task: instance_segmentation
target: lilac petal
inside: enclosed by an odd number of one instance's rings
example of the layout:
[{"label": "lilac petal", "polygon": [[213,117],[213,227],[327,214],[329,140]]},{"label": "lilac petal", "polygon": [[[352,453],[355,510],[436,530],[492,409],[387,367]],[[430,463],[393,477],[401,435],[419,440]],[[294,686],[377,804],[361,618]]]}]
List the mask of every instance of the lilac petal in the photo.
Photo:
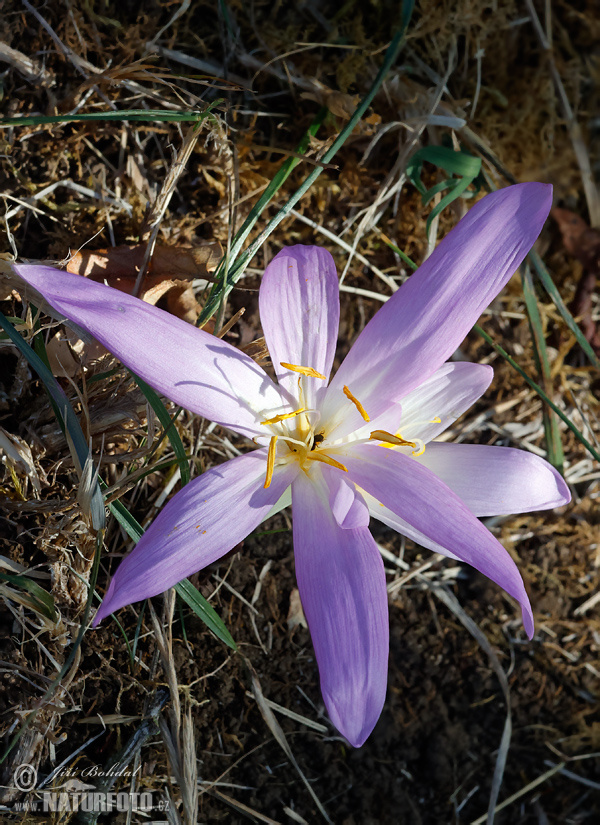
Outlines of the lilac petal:
[{"label": "lilac petal", "polygon": [[487,365],[473,364],[469,362],[446,362],[425,381],[402,399],[401,404],[393,404],[381,415],[353,433],[353,439],[367,438],[373,430],[380,429],[393,434],[400,432],[402,438],[409,441],[415,438],[427,443],[445,430],[485,392],[493,378],[493,369]]},{"label": "lilac petal", "polygon": [[320,674],[322,694],[332,722],[354,747],[361,747],[379,718],[385,700],[389,643],[387,592],[382,558],[367,528],[343,529],[338,526],[329,507],[326,486],[320,477],[318,468],[314,468],[309,478],[304,472],[299,473],[292,486],[293,504],[293,527],[296,573],[302,604],[310,629]]},{"label": "lilac petal", "polygon": [[283,493],[278,501],[273,506],[269,512],[265,514],[265,515],[261,521],[261,523],[276,515],[284,509],[291,506],[292,501],[291,488],[290,485]]},{"label": "lilac petal", "polygon": [[[360,445],[347,448],[339,457],[348,469],[351,480],[437,546],[448,549],[449,555],[469,564],[497,583],[521,605],[525,629],[530,639],[534,631],[533,613],[518,568],[507,551],[472,513],[461,499],[427,468],[412,458],[397,451],[369,445]],[[378,519],[377,506],[370,511]]]},{"label": "lilac petal", "polygon": [[321,468],[328,490],[330,507],[337,524],[344,529],[364,528],[369,526],[369,512],[363,497],[356,489],[355,485],[349,481],[346,473],[335,468],[326,465]]},{"label": "lilac petal", "polygon": [[233,459],[209,470],[185,486],[163,509],[117,570],[93,622],[94,627],[107,615],[126,605],[161,593],[185,578],[210,564],[228,552],[256,527],[290,485],[299,469],[296,463],[276,468],[270,486],[264,490],[267,450],[261,449]]},{"label": "lilac petal", "polygon": [[209,419],[249,437],[265,433],[259,422],[285,409],[279,390],[259,365],[234,347],[158,308],[115,289],[74,274],[35,264],[14,266],[16,273],[40,293],[50,306],[93,336],[130,369],[171,400]]},{"label": "lilac petal", "polygon": [[[463,362],[447,362],[425,381],[402,399],[402,417],[400,423],[400,430],[404,439],[418,438],[427,443],[444,431],[461,415],[475,403],[487,389],[493,377],[493,370],[490,366]],[[439,423],[434,419],[440,419]]]},{"label": "lilac petal", "polygon": [[[324,423],[339,423],[335,413],[344,403],[343,386],[347,385],[373,419],[392,401],[398,401],[430,376],[456,349],[481,314],[510,278],[538,237],[552,203],[552,186],[538,183],[524,183],[494,192],[478,202],[437,247],[432,254],[377,313],[361,333],[330,384],[322,408]],[[348,416],[360,425],[357,413]]]},{"label": "lilac petal", "polygon": [[[332,256],[327,250],[314,246],[297,245],[281,250],[269,264],[263,276],[259,296],[260,315],[267,345],[279,383],[294,398],[298,398],[298,374],[281,366],[281,362],[313,368],[328,378],[334,358],[339,322],[339,292],[337,272]],[[304,377],[302,381],[304,393],[303,406],[314,410],[319,396],[325,391],[327,382],[321,379]]]},{"label": "lilac petal", "polygon": [[462,561],[459,557],[450,551],[445,547],[430,539],[421,532],[413,527],[395,513],[373,497],[363,491],[363,496],[368,507],[371,516],[412,541],[434,552],[457,561]]},{"label": "lilac petal", "polygon": [[557,507],[568,503],[571,497],[568,488],[561,475],[547,462],[541,458],[523,450],[505,447],[434,442],[429,444],[424,454],[417,460],[442,480],[466,505],[477,516],[489,516],[537,511]]}]

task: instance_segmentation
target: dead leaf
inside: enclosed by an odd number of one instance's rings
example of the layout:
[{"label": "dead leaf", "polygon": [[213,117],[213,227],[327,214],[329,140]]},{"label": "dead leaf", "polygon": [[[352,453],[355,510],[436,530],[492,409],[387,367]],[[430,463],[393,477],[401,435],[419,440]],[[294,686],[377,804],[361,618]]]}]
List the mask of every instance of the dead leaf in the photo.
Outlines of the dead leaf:
[{"label": "dead leaf", "polygon": [[592,228],[577,214],[566,209],[554,208],[551,213],[559,228],[564,245],[568,252],[579,260],[586,269],[594,268],[597,272],[600,266],[600,232]]},{"label": "dead leaf", "polygon": [[565,209],[555,208],[550,212],[557,223],[562,236],[564,245],[568,252],[575,257],[582,263],[584,270],[578,283],[574,297],[569,307],[575,318],[579,319],[579,324],[586,339],[597,354],[600,355],[600,334],[592,317],[593,303],[593,297],[596,290],[597,278],[600,271],[600,232],[592,228],[577,214]]},{"label": "dead leaf", "polygon": [[[222,248],[219,242],[211,242],[195,248],[156,246],[143,281],[139,298],[154,305],[167,294],[167,307],[171,313],[194,324],[201,310],[192,292],[190,282],[195,279],[211,280],[209,275],[216,267],[222,255]],[[103,282],[128,294],[132,294],[146,251],[146,244],[126,245],[92,251],[82,249],[68,262],[67,271],[82,275],[98,282]],[[170,296],[172,289],[176,294]]]},{"label": "dead leaf", "polygon": [[72,353],[69,343],[62,332],[57,332],[49,341],[46,348],[50,368],[54,376],[64,378],[73,378],[79,372],[79,366]]},{"label": "dead leaf", "polygon": [[299,96],[304,99],[312,100],[321,106],[327,107],[334,116],[347,120],[351,118],[357,108],[359,100],[358,96],[353,96],[330,88],[317,80],[313,80],[314,91],[304,92]]},{"label": "dead leaf", "polygon": [[287,619],[288,630],[292,632],[299,626],[300,626],[306,629],[308,627],[302,606],[298,589],[294,588],[291,592],[290,597],[290,601]]},{"label": "dead leaf", "polygon": [[35,499],[40,499],[41,489],[40,478],[34,462],[31,450],[27,442],[18,436],[9,432],[0,426],[0,449],[3,453],[2,462],[14,471],[19,475],[26,478],[31,483]]}]

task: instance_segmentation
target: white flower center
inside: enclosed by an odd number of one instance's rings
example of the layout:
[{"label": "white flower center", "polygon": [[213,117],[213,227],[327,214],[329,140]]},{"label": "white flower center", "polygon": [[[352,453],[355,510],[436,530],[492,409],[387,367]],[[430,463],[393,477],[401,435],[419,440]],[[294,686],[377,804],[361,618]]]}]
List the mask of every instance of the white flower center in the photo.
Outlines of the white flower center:
[{"label": "white flower center", "polygon": [[[319,410],[304,408],[302,387],[300,377],[298,383],[299,398],[298,409],[267,418],[260,423],[268,428],[269,439],[265,488],[270,486],[275,466],[297,461],[302,469],[307,472],[311,461],[322,462],[346,472],[347,468],[329,453],[342,446],[339,442],[332,444],[327,442],[328,433],[319,425],[321,416]],[[425,443],[418,438],[407,442],[398,431],[395,435],[383,430],[376,429],[371,432],[368,438],[360,438],[357,443],[375,441],[386,447],[412,447],[412,456],[422,455],[425,450]],[[306,377],[326,380],[326,377],[313,368],[281,362],[281,366]],[[343,386],[343,393],[358,411],[366,423],[370,421],[369,415],[359,400],[353,394],[347,386]],[[350,443],[344,438],[344,444]]]}]

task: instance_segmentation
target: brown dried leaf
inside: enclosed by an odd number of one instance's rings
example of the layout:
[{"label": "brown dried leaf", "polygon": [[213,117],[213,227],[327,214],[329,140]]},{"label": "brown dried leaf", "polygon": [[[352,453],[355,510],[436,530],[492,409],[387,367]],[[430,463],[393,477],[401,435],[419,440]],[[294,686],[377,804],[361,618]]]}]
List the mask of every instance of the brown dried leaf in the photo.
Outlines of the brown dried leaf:
[{"label": "brown dried leaf", "polygon": [[347,120],[351,118],[358,104],[359,98],[355,95],[346,94],[337,90],[333,90],[321,82],[313,80],[314,91],[301,93],[301,98],[311,100],[322,106],[326,106],[334,116]]},{"label": "brown dried leaf", "polygon": [[12,467],[20,476],[24,476],[31,484],[35,498],[39,500],[41,493],[41,487],[40,478],[32,455],[31,448],[25,440],[16,435],[9,432],[0,426],[0,441],[1,461],[9,467]]},{"label": "brown dried leaf", "polygon": [[[157,246],[149,263],[147,273],[142,283],[140,298],[151,304],[155,304],[167,294],[167,306],[171,313],[192,323],[197,319],[200,309],[190,288],[190,282],[194,279],[210,280],[209,272],[214,271],[222,254],[222,246],[217,242],[211,242],[195,248]],[[131,294],[146,253],[146,244],[132,246],[126,245],[92,251],[84,250],[77,253],[68,263],[67,271],[85,276]]]},{"label": "brown dried leaf", "polygon": [[592,300],[596,287],[598,273],[600,272],[600,232],[588,226],[584,220],[577,214],[565,209],[555,208],[551,212],[558,225],[565,247],[569,253],[575,257],[582,263],[584,270],[577,286],[574,298],[569,307],[574,316],[578,319],[583,333],[596,353],[600,355],[600,333],[592,316],[593,305]]},{"label": "brown dried leaf", "polygon": [[289,608],[287,618],[288,631],[292,632],[299,626],[300,626],[306,629],[308,627],[302,606],[298,589],[296,587],[291,591]]},{"label": "brown dried leaf", "polygon": [[586,269],[593,268],[598,270],[600,262],[600,232],[592,228],[577,214],[569,210],[560,208],[554,208],[551,213],[556,222],[561,233],[564,245],[568,252],[579,260]]},{"label": "brown dried leaf", "polygon": [[167,292],[167,308],[170,313],[192,324],[194,324],[199,316],[202,308],[197,301],[191,288],[175,285]]},{"label": "brown dried leaf", "polygon": [[50,368],[54,376],[63,378],[67,377],[72,378],[79,372],[79,365],[73,356],[71,348],[63,333],[59,332],[51,338],[46,347],[47,354]]}]

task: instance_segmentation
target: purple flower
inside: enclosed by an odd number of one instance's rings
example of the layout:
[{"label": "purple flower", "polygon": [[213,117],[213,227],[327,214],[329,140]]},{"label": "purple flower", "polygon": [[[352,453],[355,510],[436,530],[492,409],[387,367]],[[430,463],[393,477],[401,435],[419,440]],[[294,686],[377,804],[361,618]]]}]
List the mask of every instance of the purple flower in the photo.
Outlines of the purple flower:
[{"label": "purple flower", "polygon": [[481,199],[365,327],[330,383],[339,321],[338,279],[331,254],[317,247],[294,246],[280,252],[266,269],[260,291],[260,313],[278,384],[249,357],[228,344],[137,299],[75,275],[42,266],[19,266],[14,268],[54,309],[90,333],[143,379],[173,401],[252,440],[259,448],[211,469],[184,487],[166,506],[115,573],[94,623],[125,605],[158,594],[227,553],[274,511],[292,501],[296,576],[319,667],[322,692],[332,722],[355,747],[362,745],[380,716],[386,692],[388,648],[388,606],[383,561],[367,526],[372,516],[434,551],[474,566],[520,602],[526,634],[533,635],[533,615],[520,574],[510,555],[476,517],[547,509],[567,503],[571,497],[562,478],[548,463],[529,453],[510,448],[442,443],[433,440],[482,395],[493,377],[490,366],[447,361],[489,303],[505,285],[536,239],[551,207],[552,187],[534,182],[510,187]]}]

